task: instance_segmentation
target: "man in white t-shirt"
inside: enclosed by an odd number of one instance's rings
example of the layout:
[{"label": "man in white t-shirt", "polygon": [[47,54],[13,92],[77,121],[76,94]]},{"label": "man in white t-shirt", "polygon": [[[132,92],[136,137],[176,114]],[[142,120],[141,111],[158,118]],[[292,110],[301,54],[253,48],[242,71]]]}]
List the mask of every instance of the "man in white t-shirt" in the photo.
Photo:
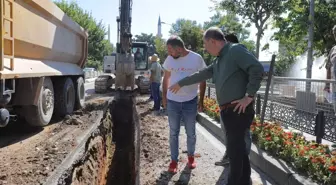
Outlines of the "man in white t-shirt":
[{"label": "man in white t-shirt", "polygon": [[[178,93],[167,92],[168,87],[176,83],[180,80],[206,67],[206,65],[202,57],[198,54],[192,51],[187,50],[182,39],[177,36],[172,36],[167,41],[168,56],[163,65],[164,70],[163,87],[163,95],[162,99],[164,108],[166,108],[168,115],[168,119],[170,130],[170,143],[171,161],[168,172],[176,173],[177,172],[179,149],[179,136],[181,120],[184,122],[187,136],[188,166],[192,169],[196,167],[194,156],[196,140],[196,133],[195,128],[197,112],[198,88],[198,84],[195,84],[183,87],[181,89]],[[200,93],[199,110],[202,111],[203,107],[203,100],[205,92],[206,83],[202,82],[199,86]]]}]

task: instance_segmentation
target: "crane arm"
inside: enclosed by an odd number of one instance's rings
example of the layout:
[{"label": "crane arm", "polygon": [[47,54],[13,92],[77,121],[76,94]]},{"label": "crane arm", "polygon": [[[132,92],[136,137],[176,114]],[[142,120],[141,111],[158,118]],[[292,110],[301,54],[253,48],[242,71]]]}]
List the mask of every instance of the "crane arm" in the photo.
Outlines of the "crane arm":
[{"label": "crane arm", "polygon": [[119,21],[118,38],[120,45],[120,53],[127,53],[131,52],[129,51],[131,47],[132,43],[131,25],[132,19],[131,15],[132,13],[132,4],[133,4],[132,0],[120,0],[119,11],[119,15],[120,19]]}]

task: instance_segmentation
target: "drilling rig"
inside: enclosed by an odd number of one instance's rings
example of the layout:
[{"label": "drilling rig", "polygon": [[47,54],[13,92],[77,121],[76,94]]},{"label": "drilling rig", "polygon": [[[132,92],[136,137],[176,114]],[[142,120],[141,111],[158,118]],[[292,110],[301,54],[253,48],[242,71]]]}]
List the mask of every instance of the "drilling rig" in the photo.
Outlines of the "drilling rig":
[{"label": "drilling rig", "polygon": [[105,74],[98,77],[95,81],[95,91],[98,93],[103,93],[115,83],[115,90],[134,90],[135,83],[142,94],[148,92],[150,84],[149,80],[148,61],[148,43],[144,42],[132,42],[131,26],[132,20],[132,0],[119,0],[119,15],[116,20],[117,22],[117,41],[116,48],[117,50],[115,60],[115,74]]}]

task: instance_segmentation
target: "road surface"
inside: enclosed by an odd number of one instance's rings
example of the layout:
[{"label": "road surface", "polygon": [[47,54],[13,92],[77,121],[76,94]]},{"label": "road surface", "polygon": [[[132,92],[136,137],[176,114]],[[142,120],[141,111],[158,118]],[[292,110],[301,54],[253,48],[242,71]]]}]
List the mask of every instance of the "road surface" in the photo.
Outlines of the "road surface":
[{"label": "road surface", "polygon": [[[186,136],[184,127],[181,127],[180,138],[179,172],[174,175],[169,174],[167,171],[170,160],[169,143],[169,133],[168,120],[167,116],[154,116],[148,109],[153,106],[150,103],[136,106],[140,115],[141,133],[141,158],[140,181],[141,185],[165,185],[176,184],[180,185],[184,184],[195,185],[224,185],[227,180],[228,170],[229,168],[215,166],[214,163],[222,157],[225,151],[225,146],[204,128],[198,124],[197,125],[196,159],[197,165],[196,169],[190,171],[186,166],[187,161],[186,148]],[[270,180],[264,174],[253,168],[251,177],[254,185],[276,185]]]}]

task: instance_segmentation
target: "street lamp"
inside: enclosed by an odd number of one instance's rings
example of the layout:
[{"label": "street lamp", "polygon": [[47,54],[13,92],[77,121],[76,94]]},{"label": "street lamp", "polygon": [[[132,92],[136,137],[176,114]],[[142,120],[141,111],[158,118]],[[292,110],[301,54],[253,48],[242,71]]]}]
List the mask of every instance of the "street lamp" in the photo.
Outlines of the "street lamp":
[{"label": "street lamp", "polygon": [[173,25],[162,21],[159,23],[168,25],[172,26]]}]

